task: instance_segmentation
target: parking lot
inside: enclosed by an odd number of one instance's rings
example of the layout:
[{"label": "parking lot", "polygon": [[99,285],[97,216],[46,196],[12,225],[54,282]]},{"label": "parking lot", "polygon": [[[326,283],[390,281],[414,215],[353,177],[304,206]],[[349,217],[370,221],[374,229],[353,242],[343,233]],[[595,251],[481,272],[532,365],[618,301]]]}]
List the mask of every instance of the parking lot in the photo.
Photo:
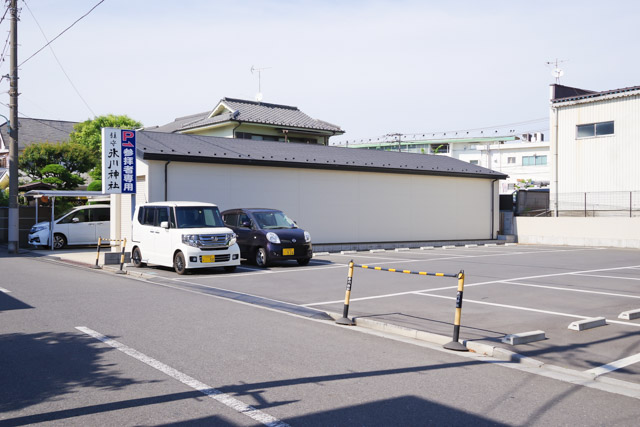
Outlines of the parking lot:
[{"label": "parking lot", "polygon": [[[300,267],[295,262],[278,264],[263,270],[245,263],[231,274],[216,269],[196,271],[186,276],[179,276],[168,268],[150,267],[129,270],[133,273],[142,273],[147,280],[171,286],[230,291],[333,313],[343,313],[349,260],[364,265],[424,272],[454,274],[464,270],[465,282],[460,339],[498,346],[552,365],[627,381],[640,383],[640,319],[619,320],[620,313],[640,308],[640,251],[620,249],[511,245],[487,245],[483,246],[401,250],[397,251],[317,254],[308,266]],[[355,267],[348,315],[357,319],[370,319],[446,336],[452,336],[457,284],[456,278],[395,273]],[[502,336],[537,330],[544,331],[547,339],[526,344],[512,345],[501,342]],[[570,323],[599,316],[605,317],[608,325],[580,331],[567,329]]]}]

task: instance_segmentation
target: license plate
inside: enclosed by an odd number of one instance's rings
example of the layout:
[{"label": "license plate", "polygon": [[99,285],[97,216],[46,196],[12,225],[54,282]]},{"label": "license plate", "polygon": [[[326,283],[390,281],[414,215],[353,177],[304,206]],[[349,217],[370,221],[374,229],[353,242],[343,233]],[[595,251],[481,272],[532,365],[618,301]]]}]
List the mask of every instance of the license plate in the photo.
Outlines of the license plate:
[{"label": "license plate", "polygon": [[201,258],[201,262],[204,263],[211,263],[215,262],[215,255],[202,255]]},{"label": "license plate", "polygon": [[294,248],[283,248],[283,256],[287,256],[294,255]]}]

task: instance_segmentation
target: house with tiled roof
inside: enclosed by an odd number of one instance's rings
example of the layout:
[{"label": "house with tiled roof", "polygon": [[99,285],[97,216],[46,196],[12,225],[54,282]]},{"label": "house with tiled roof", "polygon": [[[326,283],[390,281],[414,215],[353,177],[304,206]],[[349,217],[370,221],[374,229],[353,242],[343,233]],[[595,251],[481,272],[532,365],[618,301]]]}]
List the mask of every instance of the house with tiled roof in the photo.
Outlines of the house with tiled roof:
[{"label": "house with tiled roof", "polygon": [[[18,132],[18,149],[20,154],[27,147],[36,143],[48,142],[57,143],[68,141],[70,134],[74,131],[74,126],[77,122],[28,118],[20,118]],[[0,126],[0,169],[8,167],[10,143],[8,124],[5,123]]]},{"label": "house with tiled roof", "polygon": [[199,113],[177,118],[172,122],[165,125],[144,129],[148,131],[171,133],[178,133],[255,140],[291,142],[327,145],[331,136],[345,133],[339,126],[321,120],[315,119],[302,112],[299,107],[238,99],[225,97],[210,111]]}]

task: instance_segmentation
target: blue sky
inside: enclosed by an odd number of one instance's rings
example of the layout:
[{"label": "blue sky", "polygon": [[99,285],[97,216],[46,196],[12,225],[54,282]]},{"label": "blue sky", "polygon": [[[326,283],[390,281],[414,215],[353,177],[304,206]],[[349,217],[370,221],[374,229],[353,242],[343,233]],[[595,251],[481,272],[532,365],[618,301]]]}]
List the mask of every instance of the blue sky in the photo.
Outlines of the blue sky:
[{"label": "blue sky", "polygon": [[[563,84],[597,91],[640,85],[640,63],[633,46],[640,38],[640,2],[628,1],[397,1],[179,1],[107,0],[52,44],[54,53],[84,101],[78,95],[48,48],[20,66],[19,111],[27,117],[80,121],[102,114],[127,114],[148,126],[168,123],[176,117],[212,109],[223,96],[253,99],[258,89],[258,79],[251,67],[267,68],[262,73],[263,101],[297,106],[309,115],[341,126],[347,133],[335,141],[366,139],[392,133],[418,134],[482,128],[546,131],[547,127],[549,86],[554,80],[546,61],[562,60]],[[19,63],[46,43],[36,23],[36,19],[50,40],[95,5],[99,0],[27,0],[20,0]],[[0,65],[2,75],[9,73],[8,55]],[[8,35],[9,23],[7,18],[0,25],[3,34]],[[8,93],[0,94],[0,102],[9,105]],[[0,85],[0,93],[9,90],[6,78]],[[1,114],[8,116],[8,107],[0,105]]]}]

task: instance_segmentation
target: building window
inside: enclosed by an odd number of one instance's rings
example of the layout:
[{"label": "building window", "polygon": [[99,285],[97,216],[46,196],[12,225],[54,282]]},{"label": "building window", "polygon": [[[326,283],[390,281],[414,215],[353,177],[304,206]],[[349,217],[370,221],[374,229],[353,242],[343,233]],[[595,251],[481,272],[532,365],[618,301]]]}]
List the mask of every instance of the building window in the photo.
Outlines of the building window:
[{"label": "building window", "polygon": [[430,144],[431,153],[435,154],[448,153],[449,153],[449,144],[444,143],[446,144]]},{"label": "building window", "polygon": [[508,164],[515,164],[516,160],[516,158],[514,157],[508,157],[507,160]]},{"label": "building window", "polygon": [[610,135],[614,134],[614,124],[613,120],[608,122],[593,123],[591,124],[577,125],[577,138],[586,138],[599,136]]},{"label": "building window", "polygon": [[477,160],[470,160],[470,164],[474,165],[478,165],[479,163],[479,161]]},{"label": "building window", "polygon": [[525,166],[534,166],[547,165],[547,157],[546,155],[542,156],[538,156],[534,155],[535,156],[523,156],[522,159],[522,165]]}]

